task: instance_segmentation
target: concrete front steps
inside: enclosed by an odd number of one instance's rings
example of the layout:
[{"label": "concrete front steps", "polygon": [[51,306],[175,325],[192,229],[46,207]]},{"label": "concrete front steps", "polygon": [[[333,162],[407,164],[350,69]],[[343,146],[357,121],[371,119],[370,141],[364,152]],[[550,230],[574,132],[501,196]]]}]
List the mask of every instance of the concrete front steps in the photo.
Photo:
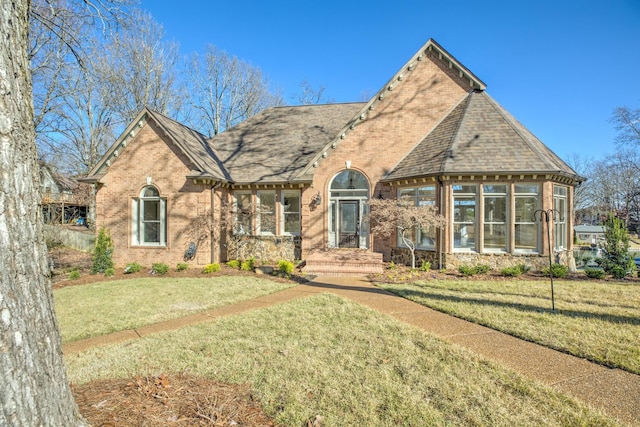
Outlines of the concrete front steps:
[{"label": "concrete front steps", "polygon": [[358,249],[332,249],[324,251],[318,251],[311,254],[305,261],[305,265],[302,269],[303,273],[308,275],[323,276],[361,276],[383,272],[383,258],[381,254]]}]

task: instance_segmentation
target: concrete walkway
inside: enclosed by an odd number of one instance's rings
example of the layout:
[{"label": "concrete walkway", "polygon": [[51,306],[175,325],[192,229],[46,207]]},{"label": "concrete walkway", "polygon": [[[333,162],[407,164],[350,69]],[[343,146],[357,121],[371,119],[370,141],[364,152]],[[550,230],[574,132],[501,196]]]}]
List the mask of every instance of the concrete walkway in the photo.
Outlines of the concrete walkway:
[{"label": "concrete walkway", "polygon": [[479,325],[444,314],[397,296],[376,287],[363,278],[353,277],[318,277],[314,281],[255,299],[168,321],[146,326],[140,328],[68,343],[63,346],[65,354],[85,350],[95,346],[125,341],[164,331],[173,330],[192,324],[261,308],[307,296],[314,293],[331,292],[396,318],[452,343],[460,345],[481,356],[494,361],[526,376],[582,401],[630,425],[640,426],[640,376],[617,369],[612,369],[495,331]]}]

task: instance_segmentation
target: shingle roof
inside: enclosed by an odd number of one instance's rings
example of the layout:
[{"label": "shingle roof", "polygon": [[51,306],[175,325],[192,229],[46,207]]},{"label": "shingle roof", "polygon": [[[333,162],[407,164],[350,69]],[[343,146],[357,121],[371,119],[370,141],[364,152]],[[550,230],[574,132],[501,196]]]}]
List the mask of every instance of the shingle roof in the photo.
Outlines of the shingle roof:
[{"label": "shingle roof", "polygon": [[459,174],[550,173],[560,174],[576,179],[581,179],[572,169],[498,104],[485,91],[473,91],[466,97],[402,160],[384,177],[385,181],[421,176],[448,174]]},{"label": "shingle roof", "polygon": [[362,107],[363,103],[315,105],[270,108],[210,139],[210,144],[227,170],[233,183],[259,183],[292,182],[300,171],[306,167],[317,152],[323,148]]},{"label": "shingle roof", "polygon": [[218,161],[219,157],[211,147],[206,137],[202,134],[180,123],[154,111],[148,110],[148,115],[153,118],[158,125],[162,128],[164,132],[182,151],[190,160],[197,169],[192,171],[192,176],[210,177],[219,180],[229,180],[229,177],[224,168]]}]

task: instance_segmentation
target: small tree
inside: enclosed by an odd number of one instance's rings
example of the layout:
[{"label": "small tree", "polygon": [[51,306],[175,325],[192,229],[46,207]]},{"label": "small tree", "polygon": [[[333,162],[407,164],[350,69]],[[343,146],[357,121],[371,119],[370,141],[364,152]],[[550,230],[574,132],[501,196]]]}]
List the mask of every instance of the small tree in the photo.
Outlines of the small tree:
[{"label": "small tree", "polygon": [[91,272],[92,274],[103,273],[108,269],[113,267],[113,261],[111,257],[113,249],[113,243],[110,235],[103,226],[99,231],[93,254]]},{"label": "small tree", "polygon": [[415,255],[416,243],[414,242],[416,230],[420,228],[425,229],[432,227],[441,228],[445,223],[445,219],[442,215],[438,214],[436,206],[416,206],[412,200],[406,200],[372,199],[370,202],[371,209],[370,216],[372,226],[371,229],[374,234],[379,234],[383,236],[391,236],[398,231],[403,243],[410,251],[412,259],[412,268],[415,268]]},{"label": "small tree", "polygon": [[610,213],[605,225],[605,242],[603,248],[603,256],[599,262],[603,269],[608,273],[617,278],[622,278],[626,275],[627,271],[633,270],[635,266],[633,259],[629,254],[629,236],[628,231],[622,220]]}]

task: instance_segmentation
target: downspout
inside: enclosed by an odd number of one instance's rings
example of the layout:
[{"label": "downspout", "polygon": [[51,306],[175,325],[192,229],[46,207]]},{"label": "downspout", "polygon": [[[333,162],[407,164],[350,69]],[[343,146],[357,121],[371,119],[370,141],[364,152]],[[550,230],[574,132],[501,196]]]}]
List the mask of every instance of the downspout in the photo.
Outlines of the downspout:
[{"label": "downspout", "polygon": [[[438,241],[438,246],[439,270],[443,270],[443,257],[442,253],[443,249],[443,235],[444,233],[443,228],[440,228],[438,232],[439,236]],[[440,214],[442,214],[443,208],[443,183],[440,176],[438,176],[437,179],[439,186],[440,209],[439,210]],[[448,223],[443,227],[447,229]]]}]

